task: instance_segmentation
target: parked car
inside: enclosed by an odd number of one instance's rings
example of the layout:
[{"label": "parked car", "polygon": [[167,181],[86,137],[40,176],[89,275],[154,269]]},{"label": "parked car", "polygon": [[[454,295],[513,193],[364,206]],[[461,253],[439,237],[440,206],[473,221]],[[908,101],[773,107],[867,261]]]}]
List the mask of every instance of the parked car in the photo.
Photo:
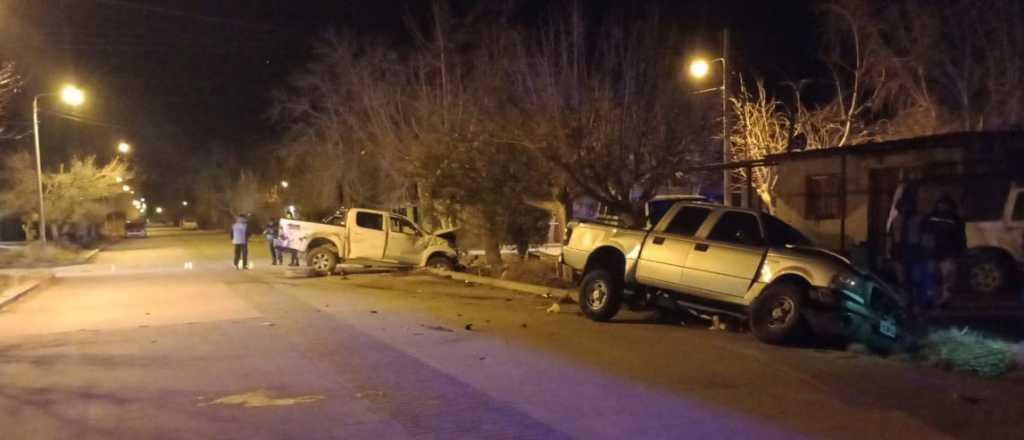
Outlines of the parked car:
[{"label": "parked car", "polygon": [[307,264],[318,273],[327,275],[333,273],[339,261],[374,266],[423,266],[451,270],[456,266],[457,258],[455,228],[428,233],[408,218],[388,212],[365,209],[343,209],[320,223],[282,218],[280,223],[288,248],[305,253]]},{"label": "parked car", "polygon": [[144,238],[148,236],[145,222],[127,222],[125,225],[125,238]]},{"label": "parked car", "polygon": [[196,219],[191,217],[184,217],[181,222],[180,227],[183,230],[198,230],[198,223]]},{"label": "parked car", "polygon": [[749,322],[753,334],[763,342],[775,344],[793,342],[807,335],[808,331],[857,339],[881,350],[888,350],[904,343],[905,300],[899,292],[874,274],[858,268],[842,256],[816,247],[800,232],[773,216],[756,211],[700,202],[677,202],[651,230],[643,230],[583,222],[570,222],[570,233],[562,254],[563,262],[582,278],[579,285],[580,307],[585,315],[596,321],[612,319],[624,303],[674,310],[694,310],[732,316]]},{"label": "parked car", "polygon": [[927,213],[929,201],[937,199],[941,193],[951,193],[964,192],[962,199],[967,202],[961,209],[960,215],[964,218],[967,246],[967,253],[958,264],[964,286],[971,291],[986,295],[990,295],[1007,291],[1015,281],[1020,281],[1020,275],[1024,270],[1024,186],[1009,179],[997,177],[977,180],[968,183],[956,182],[952,185],[928,185],[910,186],[902,184],[896,190],[890,210],[889,229],[901,198],[912,191],[914,199],[922,201],[917,209]]}]

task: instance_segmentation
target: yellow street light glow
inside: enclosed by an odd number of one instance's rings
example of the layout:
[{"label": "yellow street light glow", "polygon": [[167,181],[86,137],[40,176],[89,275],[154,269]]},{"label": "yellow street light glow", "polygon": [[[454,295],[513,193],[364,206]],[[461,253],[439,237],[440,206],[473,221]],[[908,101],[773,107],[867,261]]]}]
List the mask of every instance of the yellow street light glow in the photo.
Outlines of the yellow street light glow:
[{"label": "yellow street light glow", "polygon": [[290,187],[289,186],[289,182],[287,181],[281,181],[280,183],[281,187],[286,188]]},{"label": "yellow street light glow", "polygon": [[120,142],[118,145],[118,151],[121,153],[125,153],[125,154],[131,151],[131,145],[125,142]]},{"label": "yellow street light glow", "polygon": [[123,191],[126,192],[130,191],[131,189],[132,188],[128,185],[123,185],[122,188]]},{"label": "yellow street light glow", "polygon": [[186,206],[186,208],[189,204],[188,201],[182,201],[182,206]]},{"label": "yellow street light glow", "polygon": [[162,207],[156,207],[155,210],[156,213],[159,214],[163,212],[163,211]]},{"label": "yellow street light glow", "polygon": [[61,89],[60,96],[64,102],[72,106],[78,106],[85,102],[85,95],[82,90],[72,85],[66,85]]},{"label": "yellow street light glow", "polygon": [[119,183],[123,182],[124,179],[122,177],[118,176],[115,179],[117,183]]},{"label": "yellow street light glow", "polygon": [[690,65],[689,70],[691,75],[696,78],[702,78],[707,75],[710,68],[709,63],[705,60],[700,59],[693,61]]}]

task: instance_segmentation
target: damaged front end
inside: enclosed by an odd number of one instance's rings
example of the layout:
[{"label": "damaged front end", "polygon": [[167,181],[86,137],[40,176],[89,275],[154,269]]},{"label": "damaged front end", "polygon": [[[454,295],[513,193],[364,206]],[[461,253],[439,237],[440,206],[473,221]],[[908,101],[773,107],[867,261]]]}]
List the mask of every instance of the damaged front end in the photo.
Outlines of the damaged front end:
[{"label": "damaged front end", "polygon": [[807,314],[807,318],[815,332],[819,334],[840,337],[850,342],[862,343],[874,351],[887,354],[907,351],[911,349],[915,340],[913,324],[908,317],[906,302],[896,289],[873,274],[851,270],[841,272],[835,275],[828,287],[812,289],[810,296],[815,307]]}]

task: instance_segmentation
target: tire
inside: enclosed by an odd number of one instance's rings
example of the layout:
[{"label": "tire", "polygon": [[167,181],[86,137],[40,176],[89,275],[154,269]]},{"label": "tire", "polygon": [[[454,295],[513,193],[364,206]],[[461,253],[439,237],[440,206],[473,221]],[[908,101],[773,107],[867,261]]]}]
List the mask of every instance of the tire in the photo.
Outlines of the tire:
[{"label": "tire", "polygon": [[428,258],[426,265],[427,268],[449,271],[454,270],[454,263],[452,259],[446,256],[438,255]]},{"label": "tire", "polygon": [[1004,258],[995,254],[988,253],[980,255],[969,263],[967,269],[967,280],[968,286],[972,292],[984,295],[993,295],[1003,292],[1009,286],[1012,273],[1012,266],[1006,262]]},{"label": "tire", "polygon": [[610,320],[617,314],[622,304],[623,295],[621,281],[612,276],[608,271],[601,269],[589,271],[582,279],[579,292],[579,304],[582,312],[592,320],[601,322]]},{"label": "tire", "polygon": [[338,262],[338,257],[336,253],[327,246],[321,246],[312,250],[307,256],[307,265],[313,269],[313,271],[319,275],[328,276],[333,274]]},{"label": "tire", "polygon": [[803,338],[805,331],[805,324],[801,315],[806,292],[799,285],[783,283],[768,286],[754,302],[749,312],[750,327],[753,334],[762,342],[777,345],[799,342]]}]

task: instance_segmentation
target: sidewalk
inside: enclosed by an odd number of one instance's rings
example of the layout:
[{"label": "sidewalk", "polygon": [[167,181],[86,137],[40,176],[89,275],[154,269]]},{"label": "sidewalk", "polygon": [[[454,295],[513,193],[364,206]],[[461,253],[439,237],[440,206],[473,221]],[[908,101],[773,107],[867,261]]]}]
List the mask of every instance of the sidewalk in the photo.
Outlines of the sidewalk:
[{"label": "sidewalk", "polygon": [[[29,292],[41,286],[50,281],[53,277],[53,273],[49,270],[29,269],[9,269],[0,271],[0,302],[0,310],[17,300]],[[3,283],[5,277],[7,282]]]}]

